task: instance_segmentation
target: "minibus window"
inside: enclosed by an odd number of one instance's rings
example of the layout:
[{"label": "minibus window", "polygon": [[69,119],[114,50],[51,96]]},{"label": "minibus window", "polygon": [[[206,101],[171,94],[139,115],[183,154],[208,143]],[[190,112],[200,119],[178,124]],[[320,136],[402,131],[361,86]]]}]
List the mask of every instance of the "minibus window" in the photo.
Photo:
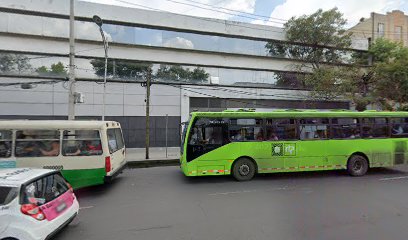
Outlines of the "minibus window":
[{"label": "minibus window", "polygon": [[107,130],[108,142],[109,149],[110,153],[113,153],[123,148],[124,147],[124,143],[122,133],[120,128],[113,128]]},{"label": "minibus window", "polygon": [[11,156],[12,137],[12,132],[8,130],[0,130],[0,158],[7,158]]},{"label": "minibus window", "polygon": [[103,151],[102,150],[100,135],[98,130],[65,130],[63,133],[63,139],[62,152],[64,156],[84,156],[101,155]]},{"label": "minibus window", "polygon": [[16,142],[15,153],[16,157],[41,157],[58,156],[60,149],[60,132],[57,130],[20,130],[16,132]]}]

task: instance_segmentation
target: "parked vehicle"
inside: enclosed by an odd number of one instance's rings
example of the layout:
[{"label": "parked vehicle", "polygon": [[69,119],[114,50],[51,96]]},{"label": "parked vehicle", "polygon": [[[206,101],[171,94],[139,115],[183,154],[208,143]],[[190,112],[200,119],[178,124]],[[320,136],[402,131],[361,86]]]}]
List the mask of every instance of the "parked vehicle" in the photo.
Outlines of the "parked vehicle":
[{"label": "parked vehicle", "polygon": [[65,180],[59,171],[44,169],[16,168],[11,168],[7,169],[0,169],[0,239],[39,240],[48,239],[66,226],[77,216],[79,209],[79,204],[71,186]]}]

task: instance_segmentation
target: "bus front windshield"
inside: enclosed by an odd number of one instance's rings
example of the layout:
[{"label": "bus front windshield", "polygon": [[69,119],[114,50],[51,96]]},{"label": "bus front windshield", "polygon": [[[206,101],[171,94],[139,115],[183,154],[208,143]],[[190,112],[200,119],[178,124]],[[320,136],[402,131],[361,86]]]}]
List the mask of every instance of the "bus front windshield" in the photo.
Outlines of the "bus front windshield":
[{"label": "bus front windshield", "polygon": [[185,122],[181,124],[182,130],[181,142],[180,151],[182,155],[184,151],[184,146],[187,130],[187,129],[189,125],[189,121]]}]

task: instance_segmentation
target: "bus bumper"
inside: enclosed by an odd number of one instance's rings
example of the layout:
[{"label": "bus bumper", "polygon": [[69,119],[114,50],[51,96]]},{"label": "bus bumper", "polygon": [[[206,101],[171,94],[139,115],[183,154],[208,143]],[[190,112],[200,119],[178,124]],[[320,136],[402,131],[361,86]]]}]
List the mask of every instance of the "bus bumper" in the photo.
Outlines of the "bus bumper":
[{"label": "bus bumper", "polygon": [[116,169],[116,170],[112,175],[106,176],[104,177],[104,181],[107,182],[111,182],[114,177],[115,179],[115,177],[123,172],[123,170],[127,168],[127,163],[126,161],[123,165]]}]

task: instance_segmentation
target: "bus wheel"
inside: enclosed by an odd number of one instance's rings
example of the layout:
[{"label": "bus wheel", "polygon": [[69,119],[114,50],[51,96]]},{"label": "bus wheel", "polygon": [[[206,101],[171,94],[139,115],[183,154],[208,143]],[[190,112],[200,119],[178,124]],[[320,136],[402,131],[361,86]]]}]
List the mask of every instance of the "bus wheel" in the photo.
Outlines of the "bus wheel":
[{"label": "bus wheel", "polygon": [[361,176],[365,175],[368,169],[368,163],[367,159],[363,156],[359,155],[352,155],[348,161],[347,165],[347,169],[348,173],[352,176]]},{"label": "bus wheel", "polygon": [[253,161],[247,158],[240,158],[235,162],[233,166],[232,173],[235,179],[239,181],[246,181],[251,180],[254,176],[256,171],[256,167]]}]

